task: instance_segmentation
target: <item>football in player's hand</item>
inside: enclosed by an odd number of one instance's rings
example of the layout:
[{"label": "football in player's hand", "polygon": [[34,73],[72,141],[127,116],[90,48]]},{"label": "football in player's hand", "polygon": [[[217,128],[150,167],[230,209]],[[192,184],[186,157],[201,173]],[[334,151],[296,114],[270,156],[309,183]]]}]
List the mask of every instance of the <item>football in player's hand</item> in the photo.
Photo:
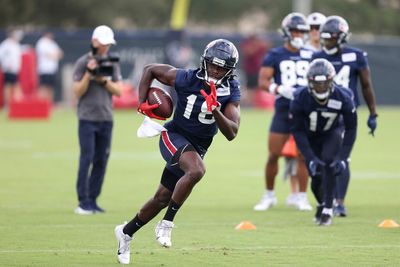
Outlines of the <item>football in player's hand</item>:
[{"label": "football in player's hand", "polygon": [[169,118],[172,115],[173,111],[173,104],[171,96],[165,91],[159,88],[155,87],[151,87],[148,91],[147,99],[149,105],[155,104],[159,104],[160,105],[156,109],[152,110],[155,115],[165,118]]}]

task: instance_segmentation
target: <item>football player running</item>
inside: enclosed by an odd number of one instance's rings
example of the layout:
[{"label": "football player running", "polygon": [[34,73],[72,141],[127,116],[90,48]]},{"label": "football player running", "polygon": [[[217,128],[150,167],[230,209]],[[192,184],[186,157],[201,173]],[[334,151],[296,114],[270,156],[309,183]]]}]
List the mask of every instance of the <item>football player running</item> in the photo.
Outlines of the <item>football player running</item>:
[{"label": "football player running", "polygon": [[[358,78],[361,83],[362,93],[369,110],[369,117],[366,123],[370,129],[370,133],[373,137],[377,126],[377,116],[374,92],[367,57],[367,53],[359,49],[344,45],[350,36],[348,23],[341,16],[330,16],[321,27],[320,34],[322,47],[322,51],[314,53],[313,58],[324,58],[331,62],[334,66],[337,74],[335,78],[336,83],[346,88],[350,88],[354,95],[354,101],[357,108],[360,103],[357,88]],[[347,167],[342,177],[337,180],[336,201],[337,204],[334,211],[335,215],[344,217],[348,215],[344,205],[345,196],[349,185],[350,175],[349,164],[350,158],[345,160]]]},{"label": "football player running", "polygon": [[[254,206],[254,210],[259,211],[264,211],[277,204],[277,199],[274,192],[275,178],[278,172],[278,160],[281,155],[282,149],[290,136],[289,107],[290,100],[293,99],[293,94],[296,88],[307,85],[306,72],[312,56],[312,51],[302,49],[305,39],[305,35],[309,30],[309,26],[304,15],[299,13],[290,13],[283,19],[281,29],[282,34],[285,41],[283,46],[271,49],[265,57],[259,73],[259,87],[275,95],[275,113],[270,128],[268,143],[268,147],[269,153],[265,169],[265,176],[266,190],[263,194],[259,203]],[[306,193],[308,180],[308,174],[303,158],[299,155],[298,160],[297,178],[299,179],[299,191],[297,202],[299,210],[310,210],[312,209],[308,201]]]},{"label": "football player running", "polygon": [[[352,98],[352,94],[350,90],[336,85],[333,80],[335,74],[335,70],[332,64],[328,61],[324,59],[316,59],[310,63],[309,69],[307,73],[308,86],[298,90],[294,95],[294,99],[291,103],[290,108],[290,113],[292,124],[291,129],[300,150],[306,160],[309,172],[312,178],[311,187],[318,204],[315,220],[319,225],[326,226],[332,224],[334,191],[337,177],[341,175],[346,167],[345,163],[350,153],[356,137],[357,119],[356,109]],[[344,136],[342,139],[343,127],[343,123],[345,128]]]},{"label": "football player running", "polygon": [[132,220],[126,224],[119,225],[114,229],[118,242],[118,259],[120,263],[126,264],[130,262],[130,243],[135,233],[152,219],[163,209],[168,207],[164,217],[155,227],[156,239],[161,246],[168,247],[172,246],[171,235],[174,218],[178,211],[190,194],[195,185],[200,181],[206,171],[203,159],[218,129],[219,129],[229,142],[234,139],[238,132],[240,120],[240,86],[239,81],[235,79],[234,71],[237,66],[239,57],[237,49],[230,41],[223,39],[217,39],[207,44],[201,59],[201,65],[199,69],[178,69],[172,66],[163,64],[150,64],[145,67],[139,85],[139,111],[150,117],[155,117],[151,110],[157,107],[146,102],[147,92],[154,78],[162,83],[173,87],[177,94],[177,102],[173,119],[164,125],[167,131],[162,131],[159,144],[161,153],[166,162],[159,186],[154,195],[138,212]]}]

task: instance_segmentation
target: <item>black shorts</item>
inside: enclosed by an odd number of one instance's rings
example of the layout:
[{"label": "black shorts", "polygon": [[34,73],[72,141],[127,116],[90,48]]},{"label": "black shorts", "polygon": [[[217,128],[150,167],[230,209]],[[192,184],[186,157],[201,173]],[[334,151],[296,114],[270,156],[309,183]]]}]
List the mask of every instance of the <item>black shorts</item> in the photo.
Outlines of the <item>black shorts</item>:
[{"label": "black shorts", "polygon": [[40,81],[40,85],[43,85],[51,87],[55,87],[56,83],[56,75],[54,74],[41,74],[39,77]]},{"label": "black shorts", "polygon": [[18,80],[18,78],[17,74],[11,73],[4,73],[4,83],[7,84],[16,84]]}]

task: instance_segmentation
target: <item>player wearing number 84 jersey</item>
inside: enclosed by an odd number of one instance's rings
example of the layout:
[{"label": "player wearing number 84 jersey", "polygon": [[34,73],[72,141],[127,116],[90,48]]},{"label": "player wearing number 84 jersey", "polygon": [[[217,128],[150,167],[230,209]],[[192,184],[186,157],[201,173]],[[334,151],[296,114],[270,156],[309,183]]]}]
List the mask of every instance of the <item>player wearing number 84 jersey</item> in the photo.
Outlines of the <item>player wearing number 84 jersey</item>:
[{"label": "player wearing number 84 jersey", "polygon": [[154,79],[174,88],[177,94],[177,104],[173,119],[163,126],[168,130],[161,133],[160,144],[160,151],[166,162],[159,186],[154,196],[145,204],[131,221],[124,225],[119,225],[114,229],[119,243],[118,248],[118,261],[125,264],[130,262],[130,244],[134,233],[156,216],[160,211],[168,206],[165,216],[155,227],[156,241],[163,247],[168,247],[172,246],[171,233],[174,226],[173,220],[178,211],[190,194],[195,185],[201,180],[205,173],[204,157],[218,129],[229,141],[236,137],[238,131],[240,119],[240,86],[233,73],[239,58],[237,49],[230,41],[223,39],[217,39],[207,45],[202,56],[200,68],[195,70],[176,69],[172,66],[163,64],[152,64],[145,67],[139,86],[139,93],[140,111],[151,117],[153,113],[148,111],[151,107],[147,104],[146,97],[148,89]]},{"label": "player wearing number 84 jersey", "polygon": [[[367,57],[367,53],[357,48],[346,45],[348,39],[350,35],[349,26],[346,20],[339,16],[330,16],[321,27],[320,32],[320,37],[322,46],[322,50],[314,54],[312,58],[323,58],[332,63],[336,71],[335,82],[339,85],[351,89],[354,95],[354,102],[357,107],[360,103],[357,88],[358,80],[360,80],[363,97],[368,107],[370,113],[367,124],[370,129],[370,134],[374,135],[377,125],[377,113],[373,86]],[[343,175],[338,181],[336,200],[338,205],[335,209],[335,215],[342,216],[348,216],[344,204],[345,198],[350,180],[349,158],[346,162],[347,166],[346,170]]]}]

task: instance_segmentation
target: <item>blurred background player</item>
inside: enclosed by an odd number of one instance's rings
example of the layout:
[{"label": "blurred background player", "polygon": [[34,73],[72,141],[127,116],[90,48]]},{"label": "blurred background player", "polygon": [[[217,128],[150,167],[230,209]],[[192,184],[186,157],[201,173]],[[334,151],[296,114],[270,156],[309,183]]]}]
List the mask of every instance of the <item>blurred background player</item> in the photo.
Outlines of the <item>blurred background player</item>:
[{"label": "blurred background player", "polygon": [[254,33],[250,35],[241,42],[240,48],[242,55],[242,59],[243,69],[245,74],[246,84],[241,103],[242,106],[253,106],[254,104],[255,91],[258,89],[258,75],[260,68],[262,64],[263,58],[269,47],[268,43]]},{"label": "blurred background player", "polygon": [[[294,140],[292,135],[283,148],[282,155],[285,159],[285,166],[284,179],[290,179],[290,187],[291,191],[290,195],[286,198],[286,205],[298,207],[300,210],[305,209],[301,207],[311,208],[311,206],[304,206],[303,201],[298,202],[299,186],[299,180],[297,176],[297,162],[296,158],[298,153],[297,152],[297,148]],[[321,49],[319,27],[325,22],[326,18],[324,15],[318,12],[315,12],[307,16],[307,22],[310,27],[308,38],[304,46],[304,48],[314,51],[317,51]]]},{"label": "blurred background player", "polygon": [[[336,177],[342,173],[346,167],[345,163],[350,153],[356,137],[357,119],[357,113],[352,98],[352,94],[348,89],[335,85],[333,81],[335,70],[332,64],[324,59],[316,59],[310,63],[310,67],[307,74],[308,82],[308,87],[300,89],[296,92],[290,107],[290,111],[292,123],[291,129],[297,144],[301,152],[305,157],[312,180],[312,190],[318,203],[315,219],[319,225],[328,225],[332,224],[334,191],[336,182]],[[340,119],[343,119],[345,130],[344,136],[342,139],[343,127]]]},{"label": "blurred background player", "polygon": [[101,192],[111,148],[111,144],[113,124],[112,95],[120,96],[122,88],[120,67],[116,61],[112,63],[111,73],[101,73],[98,58],[107,58],[110,47],[116,43],[112,29],[104,24],[95,28],[92,35],[91,44],[92,51],[81,56],[77,61],[74,68],[73,79],[73,89],[78,101],[77,113],[79,121],[79,129],[78,129],[80,148],[80,155],[78,175],[76,185],[79,204],[75,211],[76,214],[83,215],[88,215],[97,212],[105,212],[97,203],[97,199]]},{"label": "blurred background player", "polygon": [[300,192],[299,180],[297,175],[298,169],[298,157],[300,156],[294,139],[291,134],[290,137],[286,142],[281,152],[281,156],[284,157],[285,163],[284,161],[285,166],[284,168],[283,177],[284,181],[289,180],[290,186],[290,192],[286,200],[286,205],[295,207],[301,211],[308,211],[312,210],[312,208],[308,201],[307,196],[301,195]]},{"label": "blurred background player", "polygon": [[239,128],[240,118],[240,85],[233,72],[237,66],[239,57],[237,49],[230,41],[223,39],[217,39],[207,45],[202,56],[200,69],[178,69],[170,65],[160,64],[153,64],[145,66],[139,86],[139,111],[150,118],[160,118],[152,112],[159,104],[149,105],[146,100],[147,92],[154,79],[166,85],[174,87],[177,94],[177,103],[173,119],[164,125],[167,130],[161,133],[160,143],[160,151],[166,163],[159,186],[154,196],[145,204],[131,221],[126,224],[119,225],[114,229],[118,243],[118,259],[121,264],[128,264],[130,260],[130,243],[135,232],[155,217],[160,211],[168,206],[167,210],[162,220],[158,222],[155,229],[157,242],[164,247],[171,247],[171,233],[174,226],[173,220],[178,211],[190,194],[195,185],[201,180],[205,173],[205,167],[203,159],[218,129],[230,141],[236,137]]},{"label": "blurred background player", "polygon": [[8,33],[8,37],[0,44],[0,62],[2,71],[4,74],[4,88],[5,96],[4,94],[5,105],[7,106],[12,98],[17,100],[22,98],[22,91],[18,80],[18,76],[20,72],[21,67],[21,63],[22,51],[20,42],[24,35],[22,30],[13,30]]},{"label": "blurred background player", "polygon": [[307,23],[308,23],[310,27],[310,31],[308,37],[308,39],[304,47],[313,51],[317,51],[321,50],[320,37],[320,31],[319,31],[322,24],[324,24],[326,20],[326,16],[318,12],[314,12],[307,16]]},{"label": "blurred background player", "polygon": [[[312,56],[312,51],[302,49],[304,44],[305,34],[309,32],[309,27],[303,14],[299,13],[290,13],[283,19],[281,29],[283,37],[285,41],[283,46],[271,49],[267,54],[263,62],[259,75],[259,86],[264,90],[276,95],[275,104],[275,113],[270,128],[268,143],[269,154],[265,169],[265,176],[266,190],[263,194],[259,203],[254,206],[254,210],[259,211],[266,210],[277,204],[277,200],[274,190],[275,178],[278,172],[278,160],[281,155],[282,149],[290,136],[289,106],[290,102],[293,98],[293,94],[296,88],[307,85],[306,73],[308,68],[309,62]],[[298,157],[297,176],[299,180],[299,185],[298,204],[301,210],[309,210],[311,207],[308,202],[306,194],[308,179],[308,175],[303,157]]]},{"label": "blurred background player", "polygon": [[[359,97],[357,89],[358,79],[360,80],[361,84],[362,93],[369,110],[369,117],[367,122],[370,132],[373,136],[377,126],[377,117],[375,99],[371,76],[367,58],[367,53],[359,49],[344,45],[347,41],[350,34],[348,24],[345,19],[339,16],[330,16],[322,26],[320,32],[322,47],[322,51],[314,53],[313,58],[324,58],[331,62],[334,66],[337,74],[335,78],[336,83],[344,87],[352,90],[354,97],[354,103],[357,108],[360,104]],[[346,160],[347,167],[342,177],[338,180],[337,187],[335,214],[337,216],[347,216],[347,212],[344,205],[344,202],[350,179],[349,159]]]},{"label": "blurred background player", "polygon": [[58,69],[58,65],[59,61],[63,56],[63,51],[54,40],[54,35],[50,32],[45,32],[41,38],[37,41],[36,45],[37,65],[37,69],[39,76],[39,97],[49,100],[51,103],[53,100],[54,90],[56,83]]}]

